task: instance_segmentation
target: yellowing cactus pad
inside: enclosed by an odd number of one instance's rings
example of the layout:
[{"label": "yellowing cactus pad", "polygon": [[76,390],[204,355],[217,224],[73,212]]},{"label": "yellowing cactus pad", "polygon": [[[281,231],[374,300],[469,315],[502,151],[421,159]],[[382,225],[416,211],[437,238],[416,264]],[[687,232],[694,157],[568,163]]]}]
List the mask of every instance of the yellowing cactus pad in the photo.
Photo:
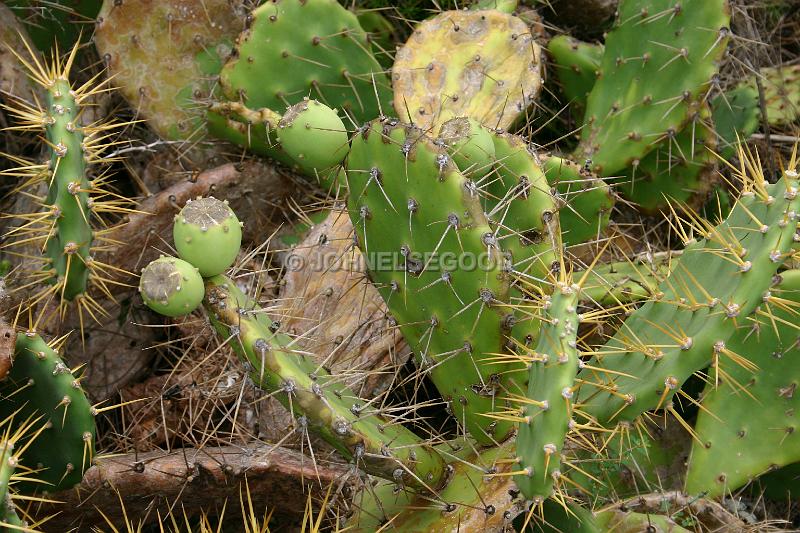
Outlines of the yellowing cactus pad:
[{"label": "yellowing cactus pad", "polygon": [[489,10],[473,12],[448,11],[421,23],[403,47],[398,51],[392,74],[395,111],[402,120],[408,120],[423,129],[440,125],[453,117],[470,117],[489,127],[505,129],[534,101],[541,87],[541,50],[523,20],[507,14]]}]

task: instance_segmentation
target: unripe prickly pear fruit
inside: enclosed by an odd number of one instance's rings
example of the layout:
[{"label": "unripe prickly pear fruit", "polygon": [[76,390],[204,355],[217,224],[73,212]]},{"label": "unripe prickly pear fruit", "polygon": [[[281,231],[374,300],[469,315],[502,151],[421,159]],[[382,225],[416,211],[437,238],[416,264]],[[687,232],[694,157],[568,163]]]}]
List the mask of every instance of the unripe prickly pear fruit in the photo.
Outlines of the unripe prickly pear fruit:
[{"label": "unripe prickly pear fruit", "polygon": [[322,170],[340,163],[348,152],[348,137],[346,128],[335,110],[315,100],[305,99],[288,109],[279,123],[278,130],[278,138],[284,150],[302,167],[308,170],[315,169]]},{"label": "unripe prickly pear fruit", "polygon": [[203,277],[210,277],[224,273],[234,262],[240,249],[242,238],[241,223],[226,202],[213,197],[191,199],[174,219],[173,234],[175,246],[180,257],[197,268]]},{"label": "unripe prickly pear fruit", "polygon": [[468,174],[473,170],[477,169],[487,173],[495,154],[495,148],[491,133],[472,118],[460,117],[451,119],[443,124],[439,133],[439,137],[447,146],[450,154],[461,171]]},{"label": "unripe prickly pear fruit", "polygon": [[141,273],[139,290],[146,305],[158,313],[167,316],[174,317],[189,314],[201,304],[205,294],[204,282],[197,268],[184,260],[172,257],[163,256],[150,263]]}]

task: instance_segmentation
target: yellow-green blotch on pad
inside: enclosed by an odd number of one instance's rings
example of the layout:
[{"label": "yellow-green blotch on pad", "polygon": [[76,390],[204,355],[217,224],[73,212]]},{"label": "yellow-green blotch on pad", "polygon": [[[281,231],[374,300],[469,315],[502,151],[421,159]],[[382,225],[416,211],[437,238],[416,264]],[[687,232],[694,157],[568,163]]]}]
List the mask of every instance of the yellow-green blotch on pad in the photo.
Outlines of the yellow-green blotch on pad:
[{"label": "yellow-green blotch on pad", "polygon": [[233,264],[240,249],[242,237],[241,224],[227,203],[211,197],[189,201],[175,218],[173,229],[173,236],[178,254],[181,258],[195,266],[204,278],[221,274]]},{"label": "yellow-green blotch on pad", "polygon": [[141,274],[139,290],[146,305],[159,314],[172,317],[185,315],[191,313],[201,304],[205,293],[203,280],[196,267],[181,259],[163,256],[147,265]]}]

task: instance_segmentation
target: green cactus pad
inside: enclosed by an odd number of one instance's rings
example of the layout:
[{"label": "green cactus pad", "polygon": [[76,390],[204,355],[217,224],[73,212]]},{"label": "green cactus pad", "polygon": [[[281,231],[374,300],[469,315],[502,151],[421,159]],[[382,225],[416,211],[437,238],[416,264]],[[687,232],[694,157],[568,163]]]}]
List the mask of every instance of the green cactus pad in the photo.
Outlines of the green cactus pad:
[{"label": "green cactus pad", "polygon": [[647,154],[641,161],[634,162],[633,168],[625,171],[622,178],[614,182],[622,194],[636,204],[644,212],[654,212],[667,209],[670,202],[688,203],[696,207],[702,203],[715,180],[717,158],[714,154],[716,147],[716,135],[710,119],[711,113],[707,106],[701,106],[701,113],[695,113],[690,122],[678,134],[671,135]]},{"label": "green cactus pad", "polygon": [[759,304],[774,275],[794,243],[800,200],[797,194],[797,172],[788,169],[776,185],[768,185],[761,174],[746,178],[742,194],[727,219],[714,228],[709,224],[696,229],[706,238],[689,243],[678,260],[674,262],[670,276],[660,284],[658,297],[633,312],[609,341],[598,349],[590,364],[595,370],[581,372],[580,378],[585,381],[580,390],[582,410],[602,423],[633,419],[646,410],[670,407],[673,396],[686,379],[714,361],[723,361],[729,368],[743,361],[725,346],[737,327],[743,326]]},{"label": "green cactus pad", "polygon": [[475,444],[462,438],[437,445],[435,449],[447,458],[451,471],[447,483],[435,496],[408,490],[397,491],[395,484],[383,482],[364,490],[354,499],[355,514],[347,520],[347,530],[356,533],[370,533],[388,528],[407,533],[494,531],[503,531],[508,522],[506,513],[513,514],[522,510],[524,502],[512,494],[513,486],[505,475],[510,469],[509,459],[513,454],[513,440],[499,446],[480,450],[476,449]]},{"label": "green cactus pad", "polygon": [[546,499],[552,494],[554,483],[561,483],[560,460],[573,411],[573,398],[576,392],[575,379],[580,363],[577,347],[577,334],[579,323],[576,307],[580,290],[578,286],[558,283],[553,292],[552,298],[545,301],[544,316],[538,342],[535,349],[529,354],[531,358],[526,399],[521,400],[521,420],[516,443],[517,459],[524,474],[515,476],[514,481],[526,498],[536,500]]},{"label": "green cactus pad", "polygon": [[479,178],[488,173],[495,158],[495,151],[492,133],[472,118],[460,117],[448,120],[442,125],[439,132],[439,138],[447,147],[449,153],[460,170],[465,176]]},{"label": "green cactus pad", "polygon": [[445,465],[441,457],[418,437],[400,424],[391,422],[376,413],[373,406],[366,405],[337,378],[329,375],[316,361],[291,348],[295,341],[276,330],[276,326],[257,303],[241,292],[232,280],[221,275],[206,279],[206,297],[204,305],[220,338],[230,339],[230,345],[249,369],[249,375],[259,388],[276,396],[296,418],[300,430],[309,427],[366,472],[410,487],[434,490],[442,484],[445,474]]},{"label": "green cactus pad", "polygon": [[429,375],[452,410],[456,420],[480,443],[487,444],[504,440],[512,430],[511,423],[481,416],[499,410],[499,380],[506,366],[488,363],[503,347],[503,327],[512,311],[504,305],[511,281],[504,269],[504,256],[482,207],[477,186],[457,171],[445,149],[423,135],[422,131],[390,119],[368,123],[353,140],[347,162],[348,208],[359,247],[366,257],[369,273],[414,353],[421,372]]},{"label": "green cactus pad", "polygon": [[284,150],[303,168],[308,172],[320,171],[341,163],[349,148],[347,131],[336,111],[317,101],[305,99],[287,110],[278,124],[278,138]]},{"label": "green cactus pad", "polygon": [[608,184],[574,162],[555,156],[540,156],[547,180],[551,186],[555,187],[563,203],[558,210],[562,242],[567,246],[577,245],[587,241],[600,238],[609,224],[611,211],[616,201]]},{"label": "green cactus pad", "polygon": [[722,496],[731,492],[760,475],[800,460],[800,390],[800,350],[797,343],[797,308],[800,304],[800,270],[790,270],[779,274],[780,282],[764,293],[754,321],[738,330],[727,342],[727,348],[750,361],[756,368],[746,369],[736,365],[722,364],[719,372],[713,367],[708,371],[711,381],[706,388],[695,428],[699,442],[694,443],[690,457],[685,489],[688,494],[706,493],[710,497]]},{"label": "green cactus pad", "polygon": [[248,18],[248,27],[238,38],[234,55],[222,69],[220,81],[225,96],[229,101],[242,103],[252,109],[267,108],[277,111],[282,110],[306,97],[317,99],[329,107],[339,109],[359,123],[369,120],[389,110],[391,95],[388,78],[372,53],[370,43],[356,16],[333,0],[278,0],[265,3],[254,10]]},{"label": "green cactus pad", "polygon": [[563,93],[575,116],[582,118],[588,96],[597,81],[597,73],[600,69],[605,46],[599,44],[585,43],[566,35],[559,35],[550,40],[548,44],[548,51],[553,61],[557,78],[561,85]]},{"label": "green cactus pad", "polygon": [[717,150],[723,159],[728,160],[736,153],[738,145],[748,139],[758,128],[760,124],[760,113],[758,92],[756,88],[745,85],[741,85],[731,90],[719,95],[713,100],[711,104],[714,129],[717,135]]},{"label": "green cactus pad", "polygon": [[607,306],[612,306],[624,303],[647,300],[655,297],[658,291],[659,284],[668,276],[674,259],[672,253],[659,254],[649,258],[645,257],[596,265],[587,271],[576,271],[573,276],[577,279],[585,278],[581,293],[581,299],[583,303]]},{"label": "green cactus pad", "polygon": [[120,91],[129,103],[157,134],[166,139],[196,141],[202,140],[205,135],[205,101],[212,95],[215,81],[244,22],[245,2],[222,0],[121,0],[105,2],[98,17],[94,39],[100,56],[105,59],[108,69]]},{"label": "green cactus pad", "polygon": [[146,305],[159,314],[171,317],[187,315],[201,305],[204,295],[204,287],[201,275],[196,267],[181,259],[162,256],[143,269],[140,279],[139,291]]},{"label": "green cactus pad", "polygon": [[556,215],[556,204],[540,162],[535,154],[521,137],[508,134],[494,134],[493,138],[496,158],[495,169],[477,182],[484,197],[485,210],[500,246],[511,255],[513,272],[530,283],[539,284],[546,279],[557,259],[556,254],[561,248],[559,221]]},{"label": "green cactus pad", "polygon": [[580,145],[577,150],[576,160],[592,159],[594,171],[603,176],[612,176],[639,160],[666,136],[682,130],[709,88],[728,39],[730,16],[726,0],[622,0],[619,5],[617,23],[607,37],[598,80],[589,94]]},{"label": "green cactus pad", "polygon": [[203,277],[208,277],[221,274],[233,264],[238,254],[242,239],[241,224],[226,202],[212,197],[189,200],[175,218],[173,233],[176,249],[180,257],[197,268]]},{"label": "green cactus pad", "polygon": [[419,24],[405,45],[398,51],[392,73],[392,84],[394,88],[394,109],[398,116],[413,123],[420,128],[437,130],[440,125],[454,117],[469,117],[493,129],[506,129],[532,104],[541,87],[541,51],[526,24],[518,18],[498,11],[487,10],[483,11],[446,11]]},{"label": "green cactus pad", "polygon": [[37,334],[19,333],[16,342],[14,363],[5,381],[0,386],[0,394],[4,399],[0,404],[0,419],[13,415],[17,421],[41,417],[34,427],[46,426],[34,440],[23,436],[19,444],[20,448],[27,446],[20,458],[21,465],[35,472],[33,478],[40,481],[20,480],[16,487],[20,492],[49,491],[53,492],[70,488],[80,482],[84,472],[92,463],[94,452],[94,442],[96,431],[93,410],[79,382],[55,351]]}]

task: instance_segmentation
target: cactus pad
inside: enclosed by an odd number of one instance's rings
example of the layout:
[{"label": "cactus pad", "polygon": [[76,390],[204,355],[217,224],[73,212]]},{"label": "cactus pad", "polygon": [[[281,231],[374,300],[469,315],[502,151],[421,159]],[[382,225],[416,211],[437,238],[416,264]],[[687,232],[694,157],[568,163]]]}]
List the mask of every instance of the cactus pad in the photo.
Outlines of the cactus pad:
[{"label": "cactus pad", "polygon": [[234,55],[222,69],[220,81],[225,96],[229,101],[242,103],[252,109],[265,108],[280,111],[306,97],[317,99],[329,107],[339,109],[359,123],[381,115],[381,110],[388,111],[391,98],[388,78],[372,53],[370,43],[356,16],[333,0],[279,0],[265,3],[254,10],[248,18],[248,27],[238,38]]},{"label": "cactus pad", "polygon": [[446,11],[419,24],[405,45],[398,51],[392,73],[394,92],[394,109],[398,116],[413,123],[422,129],[435,128],[454,117],[469,117],[493,129],[506,129],[532,104],[541,87],[541,50],[523,21],[511,15],[491,10],[482,11]]},{"label": "cactus pad", "polygon": [[121,0],[105,3],[98,17],[94,40],[101,57],[105,59],[109,71],[124,97],[159,136],[168,139],[198,141],[205,136],[204,113],[204,101],[210,98],[216,77],[220,71],[244,22],[245,2],[221,0]]},{"label": "cactus pad", "polygon": [[149,264],[143,269],[140,279],[139,291],[146,305],[156,312],[166,316],[173,317],[185,315],[190,313],[201,305],[204,295],[204,287],[202,278],[197,268],[182,259],[163,256]]},{"label": "cactus pad", "polygon": [[36,438],[29,442],[23,436],[21,446],[27,446],[20,459],[21,465],[36,472],[35,478],[42,482],[22,481],[17,485],[19,490],[27,492],[39,490],[56,491],[70,488],[80,482],[84,471],[90,466],[93,459],[96,428],[92,408],[76,378],[54,350],[40,336],[30,333],[20,333],[17,337],[14,363],[8,376],[0,388],[3,400],[0,404],[0,419],[14,414],[17,420],[41,417],[36,424],[46,427]]},{"label": "cactus pad", "polygon": [[[681,131],[709,88],[728,39],[730,16],[726,0],[622,0],[619,6],[617,23],[607,37],[598,80],[589,94],[581,141],[576,157],[580,160],[591,159],[596,172],[603,176],[611,176],[641,159],[658,143],[669,135]],[[661,84],[654,80],[671,80]]]},{"label": "cactus pad", "polygon": [[173,233],[176,248],[181,258],[195,266],[203,277],[207,277],[221,274],[233,264],[240,249],[242,237],[241,224],[226,202],[212,197],[189,200],[174,220]]},{"label": "cactus pad", "polygon": [[694,223],[694,230],[705,238],[693,242],[682,229],[687,247],[673,265],[670,275],[659,286],[657,297],[632,313],[612,338],[599,350],[589,365],[608,369],[607,376],[602,370],[582,371],[581,378],[587,381],[580,388],[580,398],[584,411],[604,424],[616,420],[630,420],[649,409],[670,408],[673,395],[689,376],[713,362],[726,365],[747,364],[725,345],[738,326],[744,325],[761,300],[779,266],[788,255],[794,242],[800,199],[797,194],[797,172],[788,169],[776,185],[767,184],[762,174],[740,176],[744,181],[743,192],[727,219],[715,227],[687,215]]},{"label": "cactus pad", "polygon": [[625,172],[626,176],[616,183],[621,193],[645,212],[653,212],[667,208],[669,202],[689,203],[695,206],[700,204],[713,184],[716,171],[716,157],[713,152],[717,148],[715,131],[710,121],[711,112],[707,106],[703,106],[700,113],[696,113],[684,129],[675,135],[671,134],[629,170]]},{"label": "cactus pad", "polygon": [[603,45],[582,42],[567,35],[559,35],[550,40],[548,44],[548,51],[554,63],[556,76],[561,85],[563,93],[571,107],[575,116],[582,118],[588,96],[597,80],[597,73],[600,69],[604,49]]},{"label": "cactus pad", "polygon": [[[800,304],[800,270],[791,270],[780,273],[780,282],[764,294],[755,321],[737,331],[727,342],[728,349],[750,361],[757,368],[749,369],[729,365],[724,374],[719,373],[719,385],[709,382],[695,428],[699,441],[694,444],[689,461],[686,483],[686,493],[708,492],[710,498],[727,494],[759,475],[800,460],[800,425],[796,416],[800,411],[800,358],[797,340],[797,308]],[[712,367],[708,372],[714,378],[716,369]]]},{"label": "cactus pad", "polygon": [[614,197],[608,184],[574,162],[554,156],[540,156],[548,183],[556,189],[564,205],[559,206],[558,213],[563,243],[568,246],[579,244],[593,239],[597,239],[602,235],[609,223],[611,212],[615,202]]},{"label": "cactus pad", "polygon": [[475,439],[486,444],[505,439],[511,431],[511,424],[480,416],[497,410],[497,393],[502,365],[487,365],[485,361],[502,348],[502,322],[511,312],[503,305],[511,283],[503,268],[503,253],[481,205],[478,189],[458,171],[445,150],[423,135],[419,129],[388,119],[369,123],[353,140],[347,163],[349,194],[348,207],[358,245],[366,257],[370,275],[413,351],[421,371],[429,374],[461,425],[466,427]]}]

